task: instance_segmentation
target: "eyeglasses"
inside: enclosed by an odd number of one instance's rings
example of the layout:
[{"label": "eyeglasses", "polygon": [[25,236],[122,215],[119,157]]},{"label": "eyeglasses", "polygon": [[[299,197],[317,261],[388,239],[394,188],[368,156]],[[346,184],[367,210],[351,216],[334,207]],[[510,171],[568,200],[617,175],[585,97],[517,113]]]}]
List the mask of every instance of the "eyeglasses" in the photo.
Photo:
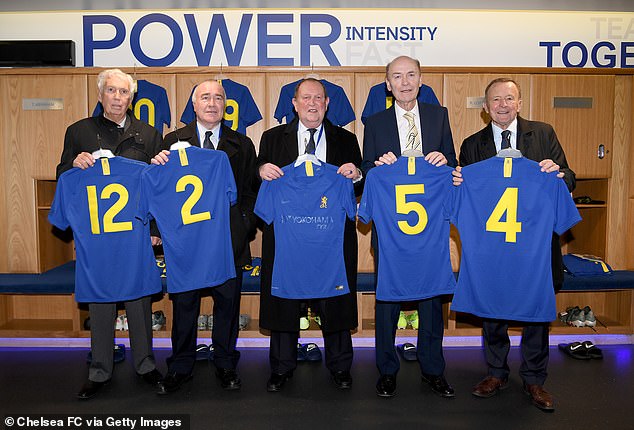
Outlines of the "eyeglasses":
[{"label": "eyeglasses", "polygon": [[126,97],[130,95],[130,90],[126,88],[118,88],[110,86],[104,88],[104,93],[111,95],[113,95],[118,92],[121,96]]}]

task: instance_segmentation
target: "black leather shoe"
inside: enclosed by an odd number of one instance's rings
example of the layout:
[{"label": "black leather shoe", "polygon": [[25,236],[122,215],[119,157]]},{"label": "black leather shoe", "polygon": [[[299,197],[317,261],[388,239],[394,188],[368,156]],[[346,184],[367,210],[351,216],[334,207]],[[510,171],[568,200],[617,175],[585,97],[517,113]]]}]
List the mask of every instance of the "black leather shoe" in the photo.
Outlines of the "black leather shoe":
[{"label": "black leather shoe", "polygon": [[422,373],[422,380],[430,386],[433,392],[437,394],[442,397],[449,398],[455,397],[455,393],[453,388],[449,384],[446,380],[443,375],[431,375]]},{"label": "black leather shoe", "polygon": [[376,392],[378,396],[383,397],[392,397],[395,395],[396,387],[396,375],[381,375],[376,385]]},{"label": "black leather shoe", "polygon": [[181,374],[173,372],[169,372],[162,380],[158,382],[157,387],[158,387],[157,394],[164,395],[176,391],[186,382],[192,378],[192,374]]},{"label": "black leather shoe", "polygon": [[163,379],[163,375],[156,369],[153,369],[153,370],[147,373],[143,374],[139,374],[139,377],[145,382],[150,385],[158,388],[158,383]]},{"label": "black leather shoe", "polygon": [[351,375],[349,371],[335,371],[331,372],[335,385],[340,389],[350,389],[352,385],[352,379]]},{"label": "black leather shoe", "polygon": [[95,396],[101,388],[110,382],[110,380],[99,382],[93,381],[88,379],[83,385],[79,392],[77,394],[78,399],[86,400],[91,398]]},{"label": "black leather shoe", "polygon": [[216,377],[220,380],[222,388],[226,390],[237,390],[241,388],[241,381],[236,371],[233,369],[217,368],[216,373]]},{"label": "black leather shoe", "polygon": [[267,382],[267,392],[279,392],[283,387],[286,381],[292,377],[293,373],[294,372],[290,371],[282,374],[271,373],[269,380]]}]

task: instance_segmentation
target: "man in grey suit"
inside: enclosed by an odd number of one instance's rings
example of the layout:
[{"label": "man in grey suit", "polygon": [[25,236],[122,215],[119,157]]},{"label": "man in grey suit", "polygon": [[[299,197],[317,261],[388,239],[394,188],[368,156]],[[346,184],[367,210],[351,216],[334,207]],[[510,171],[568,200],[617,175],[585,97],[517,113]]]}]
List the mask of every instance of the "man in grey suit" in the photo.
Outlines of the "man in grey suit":
[{"label": "man in grey suit", "polygon": [[[401,55],[386,66],[386,83],[388,88],[394,95],[395,105],[368,118],[365,126],[363,152],[363,170],[365,174],[375,165],[392,164],[410,144],[409,140],[414,129],[416,138],[413,149],[419,149],[425,154],[425,159],[432,164],[439,165],[447,164],[455,168],[457,164],[447,109],[440,106],[417,102],[417,95],[422,82],[419,60]],[[441,297],[434,297],[418,302],[419,323],[418,340],[418,357],[423,379],[435,393],[443,397],[454,397],[454,391],[444,378],[445,363],[442,350],[442,341],[444,328]],[[396,390],[396,375],[400,367],[399,360],[394,347],[396,328],[401,306],[400,302],[388,302],[376,301],[376,361],[380,376],[376,386],[377,394],[382,397],[392,397]],[[375,251],[375,272],[378,265],[378,250],[376,233],[373,229],[372,244]],[[430,267],[425,270],[436,270]]]},{"label": "man in grey suit", "polygon": [[[521,90],[516,82],[508,78],[497,78],[490,82],[485,91],[485,100],[483,107],[491,118],[491,122],[481,130],[465,139],[460,149],[460,166],[464,166],[493,157],[501,149],[509,146],[520,151],[524,157],[539,162],[543,172],[559,171],[558,177],[563,177],[570,192],[575,188],[575,173],[569,168],[564,152],[552,127],[546,123],[526,120],[518,116],[522,106]],[[543,410],[550,411],[554,410],[553,396],[542,387],[547,375],[548,353],[549,342],[548,337],[549,323],[524,323],[521,344],[522,361],[520,373],[524,383],[524,389],[530,396],[534,405]],[[509,371],[507,359],[510,348],[510,342],[508,334],[508,321],[496,319],[484,319],[483,324],[483,332],[488,370],[488,375],[474,387],[472,394],[477,397],[488,398],[507,386]],[[563,282],[563,268],[559,235],[553,234],[552,245],[552,262],[553,286],[556,291],[560,289]],[[459,166],[454,173],[454,185],[460,185],[462,179]]]}]

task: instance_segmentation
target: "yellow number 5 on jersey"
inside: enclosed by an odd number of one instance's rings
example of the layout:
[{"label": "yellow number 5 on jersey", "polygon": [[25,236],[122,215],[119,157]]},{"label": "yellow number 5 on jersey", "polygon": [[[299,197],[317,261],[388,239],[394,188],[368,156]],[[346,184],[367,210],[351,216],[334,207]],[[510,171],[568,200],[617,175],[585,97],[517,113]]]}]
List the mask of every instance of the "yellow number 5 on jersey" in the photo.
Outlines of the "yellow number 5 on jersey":
[{"label": "yellow number 5 on jersey", "polygon": [[428,222],[428,216],[426,210],[423,205],[418,202],[407,202],[407,195],[416,194],[424,194],[424,184],[408,184],[406,185],[395,185],[396,203],[396,212],[400,214],[406,214],[414,212],[418,215],[418,222],[414,225],[410,225],[407,221],[403,220],[396,222],[402,232],[408,235],[415,235],[420,233],[425,229]]},{"label": "yellow number 5 on jersey", "polygon": [[199,177],[192,175],[185,175],[178,180],[176,186],[176,192],[184,192],[188,184],[193,186],[193,190],[182,206],[181,211],[181,215],[183,224],[186,225],[211,219],[210,212],[208,211],[197,213],[192,213],[192,209],[199,200],[203,192],[203,183]]},{"label": "yellow number 5 on jersey", "polygon": [[[505,241],[515,243],[517,238],[517,233],[522,232],[521,227],[522,223],[517,221],[518,193],[518,188],[509,187],[504,192],[491,214],[486,223],[486,231],[498,232],[505,233]],[[501,221],[505,212],[506,214],[506,221]]]}]

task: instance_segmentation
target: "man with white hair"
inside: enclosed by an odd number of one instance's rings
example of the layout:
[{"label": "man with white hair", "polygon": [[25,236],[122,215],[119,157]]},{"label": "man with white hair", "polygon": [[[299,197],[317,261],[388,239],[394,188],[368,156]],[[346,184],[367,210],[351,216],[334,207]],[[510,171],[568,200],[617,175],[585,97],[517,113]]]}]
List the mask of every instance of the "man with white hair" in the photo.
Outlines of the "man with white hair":
[{"label": "man with white hair", "polygon": [[[103,112],[100,116],[85,118],[69,126],[66,131],[63,150],[57,170],[57,178],[66,171],[74,167],[84,169],[93,167],[96,161],[92,153],[100,149],[110,150],[114,155],[149,163],[152,157],[161,149],[162,137],[154,128],[138,120],[128,111],[135,88],[135,83],[132,77],[118,69],[108,69],[98,75],[98,98],[103,106]],[[90,399],[112,378],[113,364],[114,325],[117,312],[117,302],[89,302],[89,307],[91,326],[91,346],[92,358],[89,370],[88,379],[76,396],[81,399]],[[156,369],[152,348],[151,307],[151,296],[145,295],[137,299],[124,301],[129,325],[129,333],[136,372],[148,383],[155,386],[162,377],[161,373]],[[152,243],[157,244],[160,239],[152,236]],[[116,289],[118,285],[112,285],[110,289]],[[110,291],[108,296],[117,296]]]}]

